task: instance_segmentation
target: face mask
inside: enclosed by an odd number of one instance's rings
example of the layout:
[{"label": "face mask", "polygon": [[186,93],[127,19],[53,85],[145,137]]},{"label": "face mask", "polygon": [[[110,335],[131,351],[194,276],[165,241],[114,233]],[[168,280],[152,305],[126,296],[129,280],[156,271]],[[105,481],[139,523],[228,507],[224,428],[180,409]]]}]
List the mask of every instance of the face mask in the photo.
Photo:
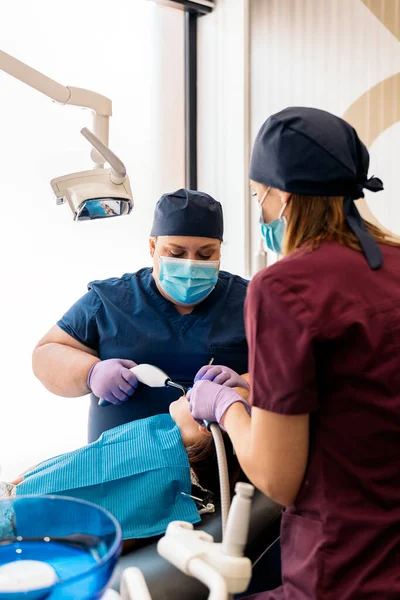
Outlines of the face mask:
[{"label": "face mask", "polygon": [[283,242],[287,221],[283,214],[287,205],[286,202],[282,207],[277,219],[275,219],[271,222],[267,224],[264,221],[262,211],[262,205],[270,190],[268,187],[260,202],[260,217],[259,221],[261,225],[261,232],[267,246],[270,250],[278,254],[282,254],[283,246]]},{"label": "face mask", "polygon": [[159,279],[160,284],[164,292],[174,301],[180,304],[194,305],[200,302],[206,298],[213,290],[218,280],[219,265],[219,261],[207,261],[172,258],[158,255],[160,268]]}]

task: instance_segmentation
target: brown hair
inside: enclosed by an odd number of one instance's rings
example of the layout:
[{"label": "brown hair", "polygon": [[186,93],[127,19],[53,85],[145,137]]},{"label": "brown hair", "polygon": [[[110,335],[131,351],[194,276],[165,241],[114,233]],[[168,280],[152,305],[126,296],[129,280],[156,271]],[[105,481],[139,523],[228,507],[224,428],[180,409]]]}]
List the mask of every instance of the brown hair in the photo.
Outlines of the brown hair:
[{"label": "brown hair", "polygon": [[[361,251],[361,247],[358,239],[351,230],[345,218],[343,205],[344,197],[312,196],[307,196],[296,194],[292,194],[290,202],[290,208],[284,242],[284,255],[290,254],[301,246],[310,249],[317,249],[323,240],[333,241],[357,251]],[[376,226],[364,221],[367,230],[377,242],[386,244],[391,246],[400,247],[400,239],[385,232]]]},{"label": "brown hair", "polygon": [[[211,434],[208,435],[204,434],[194,443],[186,447],[190,465],[198,478],[201,486],[214,494],[219,498],[220,491],[217,456],[213,438]],[[232,492],[236,483],[239,479],[246,480],[242,472],[229,437],[225,432],[222,432],[227,459],[231,492]]]}]

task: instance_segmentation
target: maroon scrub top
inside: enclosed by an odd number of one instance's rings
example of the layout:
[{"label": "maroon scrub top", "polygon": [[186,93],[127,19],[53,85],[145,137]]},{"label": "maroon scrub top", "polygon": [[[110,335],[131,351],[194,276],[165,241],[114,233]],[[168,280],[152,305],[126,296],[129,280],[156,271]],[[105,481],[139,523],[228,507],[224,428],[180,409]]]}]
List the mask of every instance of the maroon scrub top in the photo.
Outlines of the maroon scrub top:
[{"label": "maroon scrub top", "polygon": [[300,250],[258,274],[251,283],[246,304],[246,317],[253,406],[266,410],[288,415],[311,413],[310,446],[308,465],[303,483],[295,502],[283,515],[281,531],[282,573],[283,588],[253,597],[268,600],[400,600],[400,248],[382,245],[384,263],[380,270],[372,271],[361,253],[332,242],[323,242],[319,249],[307,252]]}]

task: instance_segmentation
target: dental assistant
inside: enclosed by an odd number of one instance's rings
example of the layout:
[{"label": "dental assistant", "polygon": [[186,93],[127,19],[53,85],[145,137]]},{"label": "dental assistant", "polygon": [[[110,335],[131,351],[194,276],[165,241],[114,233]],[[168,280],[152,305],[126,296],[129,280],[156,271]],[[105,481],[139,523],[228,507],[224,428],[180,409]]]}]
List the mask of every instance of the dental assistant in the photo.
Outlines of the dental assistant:
[{"label": "dental assistant", "polygon": [[[205,193],[182,189],[163,195],[156,206],[150,240],[150,251],[154,268],[146,268],[114,278],[90,283],[86,294],[74,304],[38,344],[33,355],[33,371],[47,389],[62,397],[78,397],[91,393],[88,440],[92,443],[104,431],[133,420],[168,412],[170,404],[182,394],[171,388],[150,388],[140,384],[129,369],[139,363],[150,363],[162,369],[175,381],[186,387],[191,386],[198,370],[213,359],[218,373],[215,380],[233,386],[246,387],[244,380],[235,378],[237,373],[248,373],[248,355],[243,316],[247,282],[242,278],[220,270],[221,244],[223,237],[223,216],[221,204]],[[98,406],[99,397],[112,403],[104,407]]]},{"label": "dental assistant", "polygon": [[260,207],[262,233],[269,248],[284,255],[284,259],[257,274],[249,286],[245,315],[249,354],[252,414],[251,420],[235,391],[204,380],[196,383],[189,395],[192,415],[197,419],[217,420],[229,433],[242,467],[252,482],[274,500],[286,506],[281,526],[282,588],[253,597],[265,600],[394,600],[400,597],[400,241],[362,219],[353,201],[364,196],[363,188],[376,192],[384,188],[378,177],[368,177],[369,154],[350,124],[323,110],[293,107],[271,116],[263,125],[255,141],[250,168],[251,186]]}]

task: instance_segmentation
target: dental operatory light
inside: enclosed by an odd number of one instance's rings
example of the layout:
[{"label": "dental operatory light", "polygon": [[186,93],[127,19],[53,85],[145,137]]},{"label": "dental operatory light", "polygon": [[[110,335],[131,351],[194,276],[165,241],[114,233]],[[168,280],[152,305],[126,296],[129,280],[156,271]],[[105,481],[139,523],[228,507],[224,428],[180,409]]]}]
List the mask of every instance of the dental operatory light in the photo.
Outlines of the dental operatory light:
[{"label": "dental operatory light", "polygon": [[86,171],[74,173],[56,178],[51,181],[52,188],[57,198],[57,204],[63,204],[67,201],[76,221],[81,221],[118,216],[129,214],[133,206],[132,195],[125,167],[121,160],[87,128],[82,128],[81,133],[110,165],[111,169],[97,168]]},{"label": "dental operatory light", "polygon": [[[49,97],[54,101],[64,105],[68,104],[90,109],[93,113],[92,125],[93,133],[86,128],[81,130],[82,135],[92,144],[91,158],[94,164],[93,169],[58,177],[50,182],[57,199],[57,204],[67,203],[72,211],[76,221],[84,221],[130,214],[133,207],[132,194],[129,181],[124,164],[108,147],[109,129],[109,118],[112,114],[112,103],[110,99],[87,89],[63,86],[15,58],[0,50],[0,68],[4,71]],[[109,169],[104,168],[105,163],[110,165]]]}]

